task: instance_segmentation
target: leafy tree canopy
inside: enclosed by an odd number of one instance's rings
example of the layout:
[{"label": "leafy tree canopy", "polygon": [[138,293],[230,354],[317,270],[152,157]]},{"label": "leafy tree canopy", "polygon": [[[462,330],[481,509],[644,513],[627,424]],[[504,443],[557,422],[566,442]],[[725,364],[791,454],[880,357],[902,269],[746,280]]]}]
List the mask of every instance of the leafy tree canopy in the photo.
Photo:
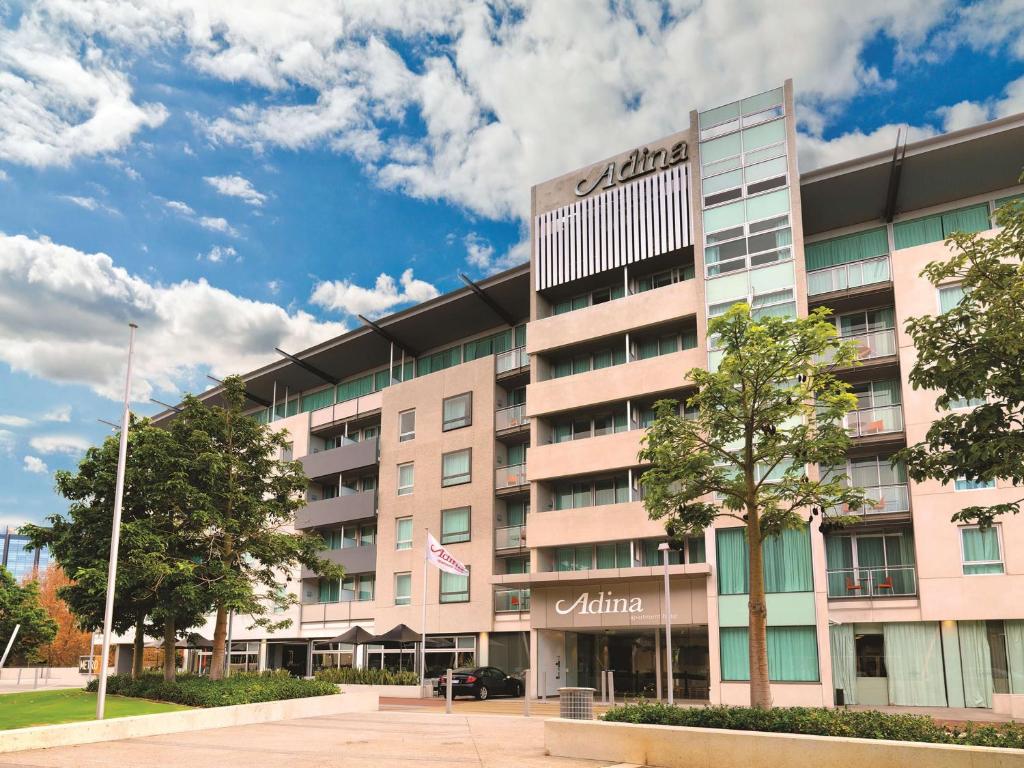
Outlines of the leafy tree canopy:
[{"label": "leafy tree canopy", "polygon": [[56,635],[58,627],[55,620],[49,616],[40,602],[38,583],[34,580],[28,580],[22,585],[18,584],[11,573],[0,566],[0,654],[1,656],[16,626],[20,625],[16,639],[11,649],[9,659],[24,659],[30,661],[36,660],[36,653],[40,647],[52,641]]}]

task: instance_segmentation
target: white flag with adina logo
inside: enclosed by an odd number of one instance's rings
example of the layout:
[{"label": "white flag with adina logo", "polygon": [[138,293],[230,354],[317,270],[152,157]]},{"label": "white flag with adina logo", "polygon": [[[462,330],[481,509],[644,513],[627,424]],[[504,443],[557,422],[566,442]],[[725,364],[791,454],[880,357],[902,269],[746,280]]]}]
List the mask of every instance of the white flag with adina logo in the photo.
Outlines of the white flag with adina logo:
[{"label": "white flag with adina logo", "polygon": [[467,576],[469,572],[467,568],[458,560],[428,532],[427,536],[428,538],[427,557],[428,561],[443,571],[456,575]]}]

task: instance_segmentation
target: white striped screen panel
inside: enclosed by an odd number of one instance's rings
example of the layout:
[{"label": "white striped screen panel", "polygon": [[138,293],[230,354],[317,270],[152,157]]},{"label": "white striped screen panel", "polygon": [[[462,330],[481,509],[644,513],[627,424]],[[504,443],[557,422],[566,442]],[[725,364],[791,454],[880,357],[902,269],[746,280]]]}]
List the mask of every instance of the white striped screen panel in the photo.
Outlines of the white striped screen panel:
[{"label": "white striped screen panel", "polygon": [[538,216],[534,219],[534,244],[536,259],[536,289],[541,290],[566,283],[673,251],[691,245],[688,164],[682,164]]}]

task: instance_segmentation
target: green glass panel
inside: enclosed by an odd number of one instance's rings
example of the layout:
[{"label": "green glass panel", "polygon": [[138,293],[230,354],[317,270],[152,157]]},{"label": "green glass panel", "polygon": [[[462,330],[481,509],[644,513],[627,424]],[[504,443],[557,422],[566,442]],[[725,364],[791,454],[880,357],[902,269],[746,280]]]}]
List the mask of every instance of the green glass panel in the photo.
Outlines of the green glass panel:
[{"label": "green glass panel", "polygon": [[700,143],[701,164],[705,166],[731,156],[740,154],[741,148],[740,134],[738,132]]},{"label": "green glass panel", "polygon": [[308,412],[332,405],[334,401],[335,392],[333,388],[329,388],[320,392],[308,395],[302,396],[301,411]]},{"label": "green glass panel", "polygon": [[718,590],[720,595],[745,594],[749,591],[747,546],[744,528],[729,528],[716,530],[716,543],[718,570]]},{"label": "green glass panel", "polygon": [[770,145],[785,141],[785,119],[778,119],[749,128],[742,131],[742,140],[744,152],[749,152]]},{"label": "green glass panel", "polygon": [[888,253],[888,240],[885,227],[805,245],[805,255],[806,267],[809,271],[822,269],[841,264],[874,258]]},{"label": "green glass panel", "polygon": [[748,632],[747,627],[721,627],[720,631],[721,665],[722,679],[726,681],[738,681],[749,680],[749,655]]},{"label": "green glass panel", "polygon": [[789,192],[786,188],[749,198],[745,201],[746,207],[746,221],[755,221],[789,212]]}]

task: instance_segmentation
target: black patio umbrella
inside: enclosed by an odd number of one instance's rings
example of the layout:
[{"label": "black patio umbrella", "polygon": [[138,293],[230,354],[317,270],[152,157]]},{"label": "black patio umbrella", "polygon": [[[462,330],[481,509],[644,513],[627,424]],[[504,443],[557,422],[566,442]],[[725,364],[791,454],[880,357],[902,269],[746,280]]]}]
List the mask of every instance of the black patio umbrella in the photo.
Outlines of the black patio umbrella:
[{"label": "black patio umbrella", "polygon": [[335,643],[344,643],[356,645],[362,645],[376,641],[380,639],[360,626],[356,626],[335,637],[331,638],[328,642]]},{"label": "black patio umbrella", "polygon": [[[190,634],[187,639],[176,639],[175,645],[175,649],[201,648],[208,648],[212,649],[213,645],[212,641],[206,639],[200,635],[196,634]],[[145,643],[145,647],[162,649],[164,646],[164,639],[155,639]]]},{"label": "black patio umbrella", "polygon": [[[387,632],[374,638],[378,641],[383,642],[399,642],[401,650],[404,650],[404,645],[408,643],[417,643],[421,642],[422,638],[421,634],[413,630],[403,623],[396,626]],[[400,671],[402,668],[404,653],[399,656],[400,662]]]}]

